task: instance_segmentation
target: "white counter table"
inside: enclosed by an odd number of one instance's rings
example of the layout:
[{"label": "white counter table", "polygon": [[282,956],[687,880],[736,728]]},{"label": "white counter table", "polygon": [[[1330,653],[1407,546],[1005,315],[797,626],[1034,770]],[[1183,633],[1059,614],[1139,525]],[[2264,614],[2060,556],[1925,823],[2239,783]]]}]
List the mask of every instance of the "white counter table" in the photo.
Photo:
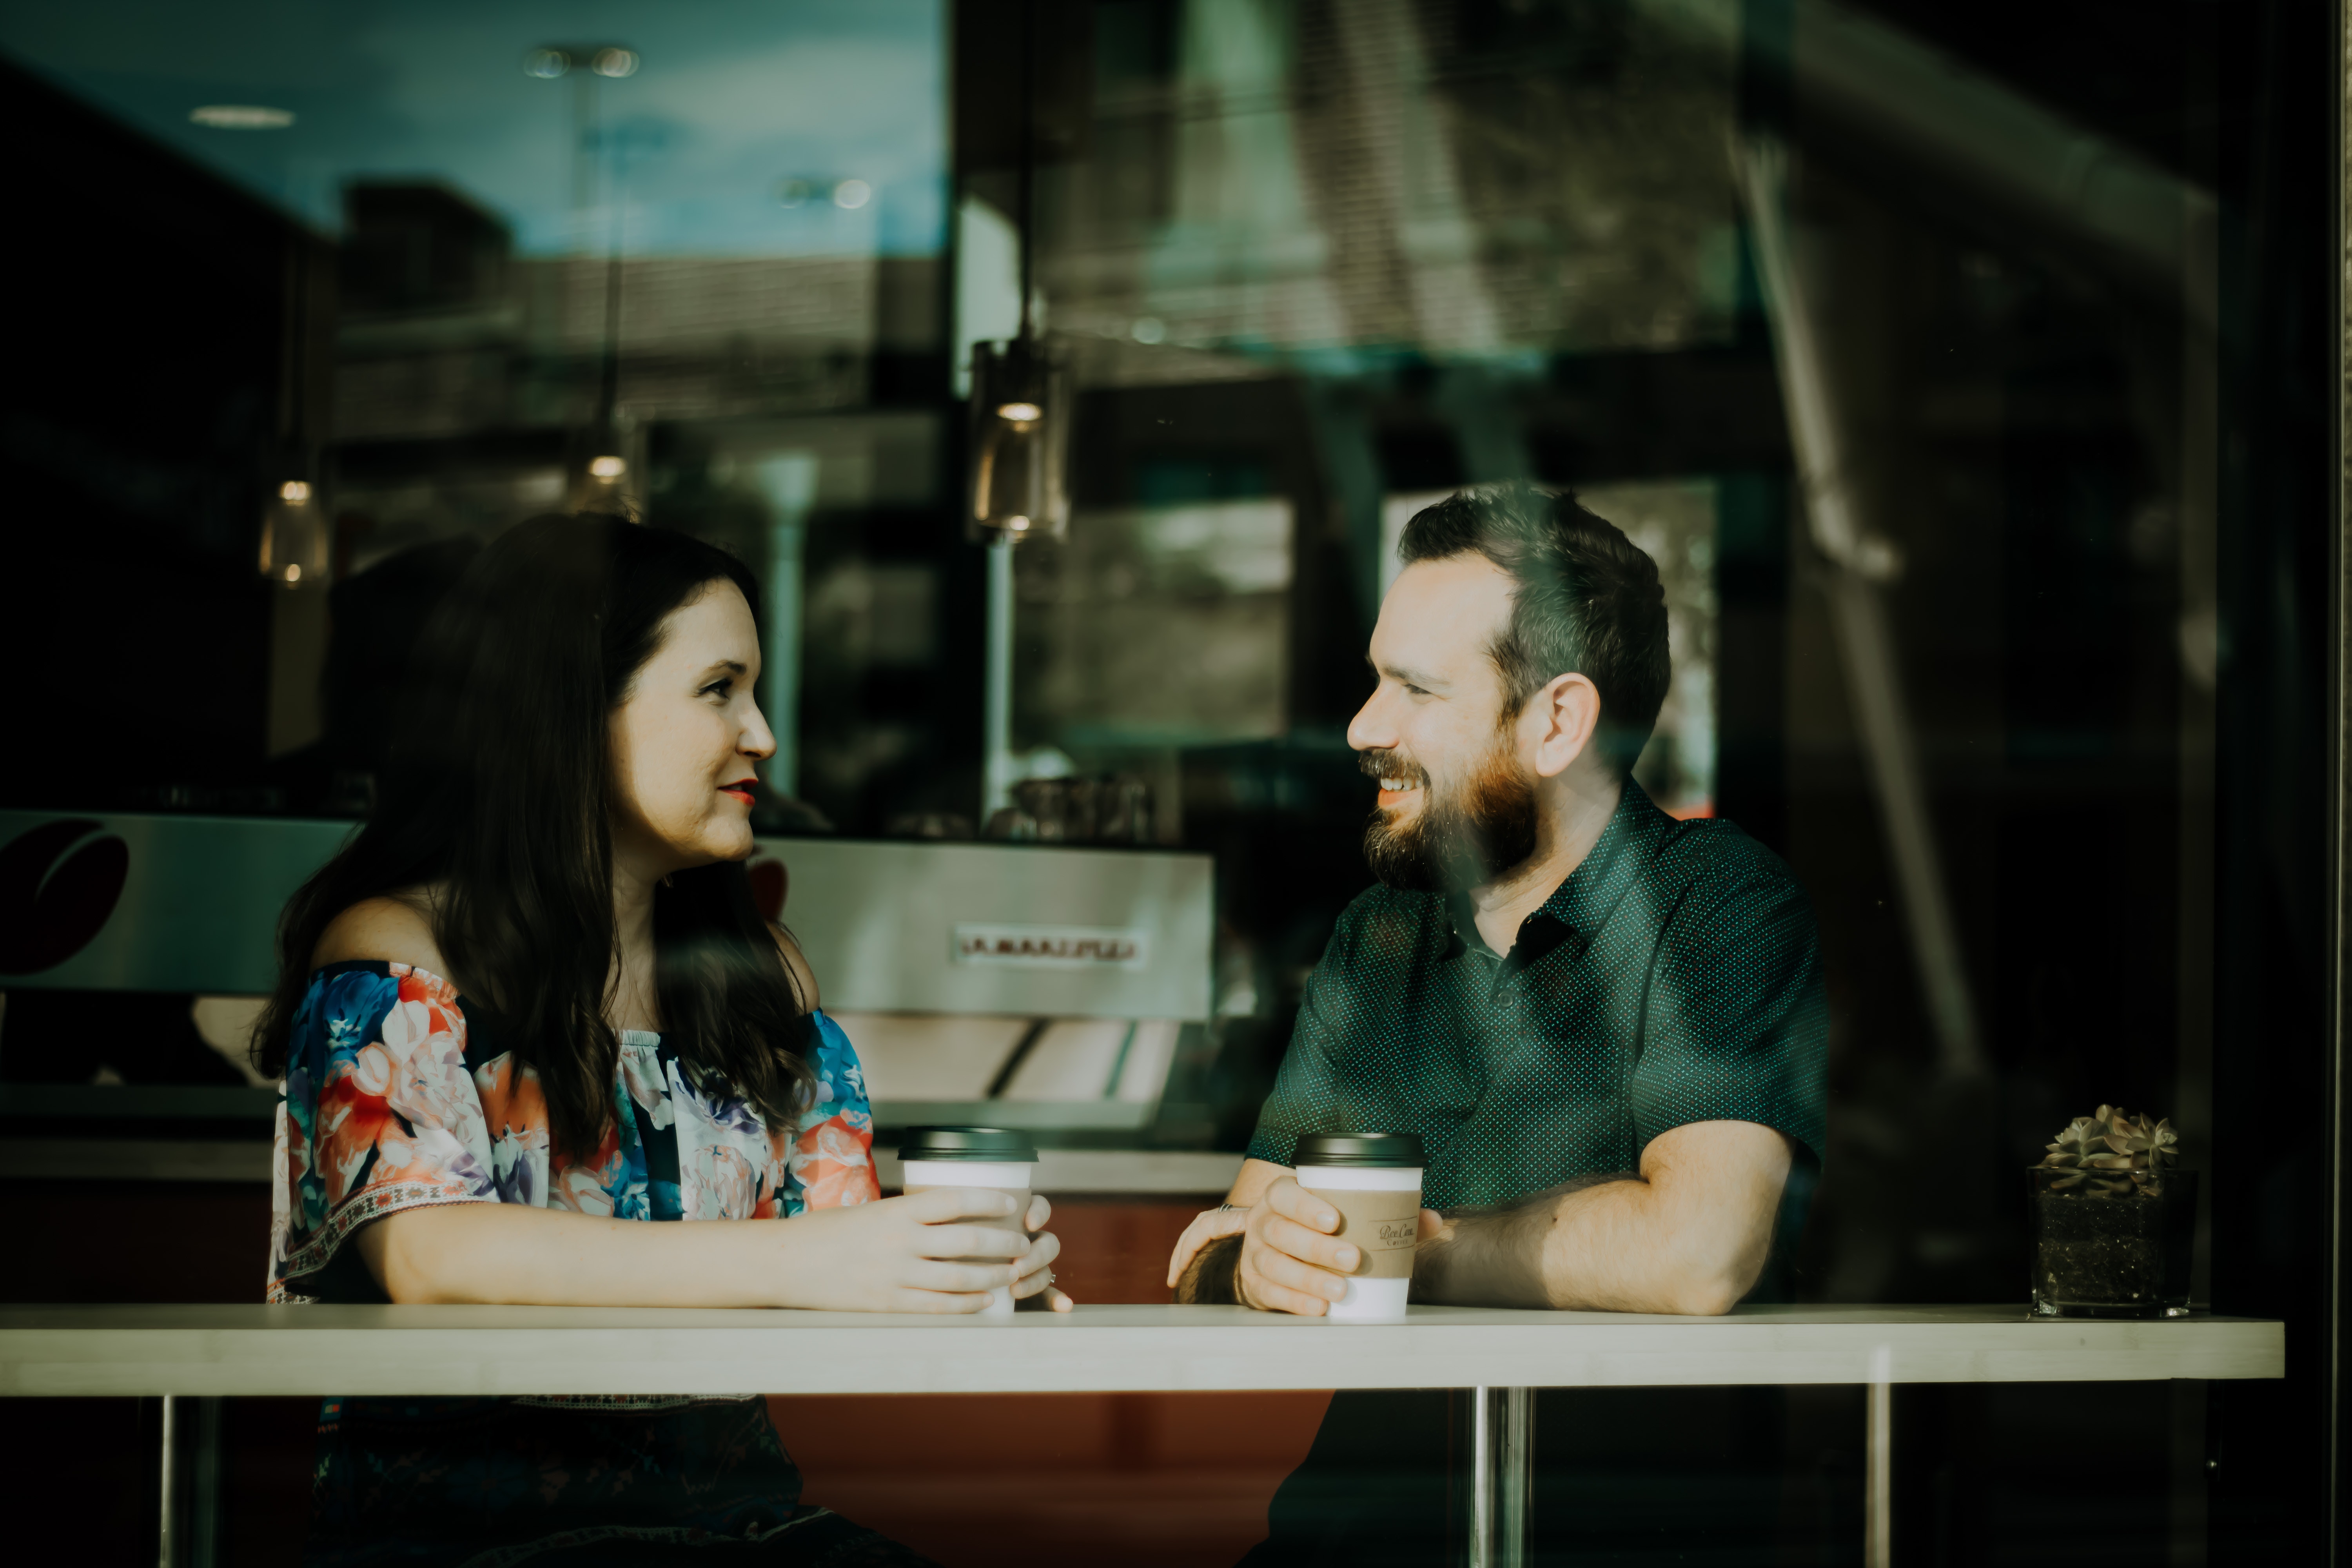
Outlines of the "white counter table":
[{"label": "white counter table", "polygon": [[2029,1320],[2021,1307],[1754,1307],[1717,1320],[1416,1307],[1402,1323],[1338,1323],[1213,1307],[1102,1306],[1002,1320],[776,1311],[436,1307],[125,1306],[0,1309],[0,1395],[164,1396],[168,1431],[177,1399],[239,1395],[714,1393],[891,1394],[1455,1387],[1475,1390],[1474,1563],[1517,1564],[1525,1541],[1533,1388],[1609,1385],[1853,1384],[1870,1387],[1870,1562],[1885,1563],[1893,1384],[2276,1378],[2284,1375],[2284,1326],[2276,1321],[2206,1317],[2149,1321]]}]

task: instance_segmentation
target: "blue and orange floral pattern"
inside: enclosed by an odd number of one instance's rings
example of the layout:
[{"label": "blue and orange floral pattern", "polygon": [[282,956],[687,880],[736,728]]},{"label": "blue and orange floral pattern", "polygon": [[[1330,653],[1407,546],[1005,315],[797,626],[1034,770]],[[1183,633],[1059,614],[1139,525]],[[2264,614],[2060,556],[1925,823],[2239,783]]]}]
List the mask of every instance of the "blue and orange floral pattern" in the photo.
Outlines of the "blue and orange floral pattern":
[{"label": "blue and orange floral pattern", "polygon": [[367,1222],[404,1209],[448,1203],[506,1202],[628,1219],[761,1219],[871,1201],[879,1195],[871,1153],[872,1121],[860,1067],[848,1037],[822,1011],[812,1015],[808,1058],[816,1078],[814,1100],[792,1128],[772,1128],[754,1105],[699,1083],[656,1033],[621,1033],[613,1119],[598,1149],[576,1158],[551,1148],[546,1103],[534,1071],[471,1037],[462,1001],[445,979],[406,964],[361,961],[320,969],[295,1016],[278,1125],[268,1300],[283,1303],[370,1296],[366,1283],[339,1257],[345,1240]]}]

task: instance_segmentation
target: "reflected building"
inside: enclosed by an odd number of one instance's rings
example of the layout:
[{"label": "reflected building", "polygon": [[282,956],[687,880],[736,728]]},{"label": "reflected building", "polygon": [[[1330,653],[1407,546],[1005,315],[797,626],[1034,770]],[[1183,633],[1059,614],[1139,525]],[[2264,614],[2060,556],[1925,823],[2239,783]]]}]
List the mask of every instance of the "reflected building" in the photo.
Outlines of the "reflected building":
[{"label": "reflected building", "polygon": [[[0,26],[38,293],[22,323],[5,446],[25,500],[0,578],[21,757],[0,773],[5,808],[344,816],[364,808],[362,710],[397,679],[383,647],[480,541],[539,510],[613,508],[725,544],[762,579],[762,703],[780,732],[767,839],[964,838],[982,831],[987,563],[961,519],[971,344],[1013,333],[1023,277],[1074,387],[1067,535],[1012,558],[1010,745],[1020,772],[1148,785],[1158,847],[1216,858],[1206,1022],[913,1012],[879,985],[854,1005],[890,1093],[911,1104],[1090,1105],[1094,1136],[1196,1153],[1241,1148],[1339,910],[1362,889],[1365,784],[1343,739],[1405,521],[1465,483],[1568,485],[1659,561],[1673,634],[1674,689],[1636,778],[1675,814],[1727,816],[1790,861],[1816,905],[1832,1005],[1831,1156],[1782,1286],[1809,1301],[2012,1300],[2023,1275],[2019,1173],[2058,1126],[2105,1100],[2168,1113],[2206,1181],[2199,1300],[2315,1322],[2326,1139],[2280,1139],[2272,1121],[2330,1092],[2337,487],[2330,200],[2340,37],[2292,6],[1930,5],[1906,0],[881,0],[851,8],[686,7],[637,18],[627,79],[526,75],[542,37],[502,14],[328,25],[297,40],[230,14],[124,26],[112,5]],[[2063,1477],[2041,1457],[2066,1394],[1926,1390],[1906,1559],[2031,1561],[2090,1506],[2140,1556],[2190,1540],[2285,1562],[2283,1491],[2317,1448],[2300,1394],[2252,1390],[2231,1410],[2189,1387],[2097,1391],[2138,1439]],[[1749,1480],[1826,1518],[1858,1495],[1847,1412],[1808,1389],[1688,1403],[1594,1399],[1578,1429],[1652,1481],[1698,1430],[1788,1468]],[[82,1089],[102,1069],[248,1092],[205,1041],[235,1030],[149,998],[120,1013],[180,1065],[60,1058],[37,1084],[7,1053],[72,1031],[70,1009],[0,1017],[0,1083]],[[92,627],[120,626],[127,654],[91,675]],[[155,689],[127,739],[114,694]]]}]

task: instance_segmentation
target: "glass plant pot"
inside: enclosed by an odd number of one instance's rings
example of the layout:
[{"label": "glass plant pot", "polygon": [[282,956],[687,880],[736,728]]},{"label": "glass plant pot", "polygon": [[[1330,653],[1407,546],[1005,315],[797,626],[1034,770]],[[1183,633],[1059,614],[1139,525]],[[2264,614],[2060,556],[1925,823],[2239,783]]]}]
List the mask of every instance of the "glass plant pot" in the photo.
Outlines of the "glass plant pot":
[{"label": "glass plant pot", "polygon": [[2044,1317],[2155,1318],[2185,1316],[2189,1313],[2197,1199],[2197,1173],[2184,1171],[2090,1171],[2035,1166],[2028,1169],[2033,1254],[2031,1310]]}]

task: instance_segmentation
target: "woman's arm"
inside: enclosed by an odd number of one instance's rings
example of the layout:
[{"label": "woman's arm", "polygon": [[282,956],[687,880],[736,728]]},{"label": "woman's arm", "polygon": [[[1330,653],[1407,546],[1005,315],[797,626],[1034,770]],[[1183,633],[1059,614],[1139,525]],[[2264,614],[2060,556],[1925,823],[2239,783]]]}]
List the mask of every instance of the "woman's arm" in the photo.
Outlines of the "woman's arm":
[{"label": "woman's arm", "polygon": [[[943,1189],[908,1198],[814,1210],[788,1220],[651,1224],[515,1203],[453,1202],[404,1209],[364,1225],[350,1239],[371,1275],[394,1301],[564,1305],[751,1306],[946,1312],[974,1310],[987,1304],[989,1290],[1010,1284],[1016,1298],[1045,1292],[1058,1239],[958,1222],[1004,1216],[1013,1200],[984,1190]],[[419,897],[366,900],[332,921],[312,957],[321,965],[350,958],[388,959],[449,978]],[[795,948],[779,932],[779,945],[808,1006],[816,1005],[816,982]],[[1041,1196],[1031,1202],[1025,1229],[1041,1232],[1051,1208]]]},{"label": "woman's arm", "polygon": [[[1016,1298],[1043,1291],[1060,1244],[1050,1233],[1032,1237],[958,1220],[1000,1218],[1013,1212],[1013,1198],[985,1189],[942,1189],[849,1207],[812,1210],[791,1219],[656,1224],[497,1203],[454,1204],[404,1210],[370,1223],[352,1238],[371,1272],[394,1302],[697,1307],[773,1307],[940,1313],[973,1311],[986,1305],[990,1290],[1010,1284]],[[1032,1226],[1044,1224],[1044,1199],[1032,1204]]]}]

